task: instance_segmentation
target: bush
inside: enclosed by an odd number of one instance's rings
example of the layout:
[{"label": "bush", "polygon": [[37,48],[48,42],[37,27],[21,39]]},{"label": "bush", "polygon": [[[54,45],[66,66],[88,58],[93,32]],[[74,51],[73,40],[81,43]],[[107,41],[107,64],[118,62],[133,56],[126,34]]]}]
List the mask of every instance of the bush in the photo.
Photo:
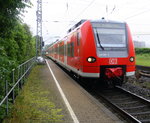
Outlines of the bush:
[{"label": "bush", "polygon": [[135,48],[135,51],[137,55],[140,54],[150,54],[150,48]]},{"label": "bush", "polygon": [[[5,93],[5,82],[7,79],[9,87],[13,86],[12,85],[11,74],[12,69],[16,67],[17,65],[22,63],[35,55],[35,41],[33,37],[31,31],[30,33],[29,27],[25,24],[21,23],[20,14],[24,11],[25,7],[30,6],[31,4],[30,0],[0,0],[0,102],[3,97],[4,97]],[[0,122],[4,115],[2,115],[3,112],[3,114],[5,113],[4,110],[2,110],[0,109]],[[3,107],[4,109],[5,105],[1,107],[0,108],[2,108]]]}]

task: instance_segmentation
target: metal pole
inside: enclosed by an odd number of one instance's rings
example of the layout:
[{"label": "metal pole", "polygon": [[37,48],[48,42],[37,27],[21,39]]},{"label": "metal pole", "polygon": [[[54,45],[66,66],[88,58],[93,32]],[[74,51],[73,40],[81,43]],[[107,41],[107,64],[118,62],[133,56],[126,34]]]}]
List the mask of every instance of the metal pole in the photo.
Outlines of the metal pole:
[{"label": "metal pole", "polygon": [[37,33],[36,38],[36,59],[38,55],[41,55],[42,51],[42,0],[37,0],[37,9],[36,14],[37,18],[36,22],[37,20],[37,32],[36,35]]},{"label": "metal pole", "polygon": [[[20,77],[20,65],[18,68],[18,81]],[[19,85],[20,81],[18,84],[18,94],[19,92],[19,87],[20,89]]]},{"label": "metal pole", "polygon": [[[14,104],[15,95],[15,92],[13,88],[12,95],[12,99]],[[13,71],[13,77],[12,75],[13,79],[12,77],[13,83],[13,87],[15,83],[14,74],[15,69],[13,69],[12,73]]]},{"label": "metal pole", "polygon": [[[23,75],[25,72],[25,64],[23,64]],[[25,74],[23,77],[23,84],[25,81]]]},{"label": "metal pole", "polygon": [[24,64],[25,72],[25,81],[26,79],[26,64]]},{"label": "metal pole", "polygon": [[[6,79],[5,86],[5,90],[6,96],[8,92],[8,83]],[[7,95],[6,101],[6,115],[8,115],[8,96]]]},{"label": "metal pole", "polygon": [[[20,77],[22,77],[23,73],[22,75],[22,66],[24,65],[21,65],[21,73]],[[21,78],[20,85],[21,90],[22,88],[22,80]]]}]

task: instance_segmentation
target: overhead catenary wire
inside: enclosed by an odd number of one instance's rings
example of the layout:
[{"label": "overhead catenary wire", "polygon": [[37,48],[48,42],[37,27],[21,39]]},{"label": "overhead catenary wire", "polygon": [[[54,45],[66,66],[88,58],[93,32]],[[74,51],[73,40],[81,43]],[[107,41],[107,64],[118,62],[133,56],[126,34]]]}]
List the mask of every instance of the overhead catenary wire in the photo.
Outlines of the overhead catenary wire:
[{"label": "overhead catenary wire", "polygon": [[130,19],[132,18],[140,15],[150,11],[150,9],[143,11],[133,15],[126,18],[125,19],[125,20]]},{"label": "overhead catenary wire", "polygon": [[[79,17],[85,12],[85,10],[87,10],[95,2],[95,0],[92,0],[72,21],[70,21],[71,23],[66,27],[65,28],[69,28],[70,27],[70,25],[73,25],[75,23],[71,24],[72,22],[77,22],[77,21],[74,21]],[[69,5],[67,1],[66,7],[67,7],[67,11],[66,12],[68,12],[69,11]],[[63,32],[61,33],[62,34]],[[68,22],[69,22],[69,21]]]},{"label": "overhead catenary wire", "polygon": [[[99,6],[104,10],[104,6],[106,5],[110,8],[109,13],[112,19],[112,15],[114,18],[116,14],[121,14],[119,18],[121,17],[121,20],[129,20],[128,24],[129,22],[130,24],[130,20],[128,19],[131,19],[135,17],[143,14],[150,11],[150,9],[148,9],[147,6],[145,5],[149,5],[146,3],[150,1],[145,2],[137,1],[135,4],[135,0],[131,1],[119,2],[121,1],[116,0],[116,2],[111,2],[111,0],[108,2],[109,1],[102,2],[104,1],[88,0],[81,0],[79,3],[79,0],[75,1],[75,2],[72,0],[65,0],[65,3],[63,3],[66,7],[66,10],[64,7],[65,12],[61,13],[61,19],[62,20],[56,20],[57,21],[63,25],[62,30],[58,30],[59,32],[57,33],[60,33],[55,35],[61,35],[61,37],[65,34],[62,34],[73,25],[80,19],[82,15],[84,15],[91,10],[91,8]],[[74,11],[75,8],[73,8],[75,5],[79,6],[80,9],[76,10],[76,13],[74,13],[73,14],[71,10],[73,9],[73,13]],[[127,13],[126,10],[128,9],[132,9],[130,13]],[[54,22],[55,20],[54,18],[52,18],[54,21],[46,21],[49,22]],[[68,15],[68,19],[66,21],[65,17],[67,17],[67,13]],[[69,15],[73,15],[71,20],[71,17]],[[100,12],[104,12],[102,11],[99,12],[99,14],[101,14]],[[63,4],[61,3],[63,2],[59,3],[59,4]],[[147,7],[148,11],[146,10]],[[90,13],[89,16],[87,17],[90,17]],[[46,40],[48,38],[47,36]],[[80,6],[78,5],[81,4]],[[134,5],[136,4],[137,6]],[[60,17],[58,18],[59,19],[60,19]],[[63,21],[62,19],[63,16]],[[70,19],[71,21],[68,20]],[[146,0],[142,0],[144,1]],[[73,3],[73,7],[72,6]],[[124,11],[124,15],[123,13]],[[144,25],[143,23],[142,25]],[[126,15],[127,14],[129,15]],[[60,25],[59,26],[60,28]],[[65,31],[62,31],[63,30]]]},{"label": "overhead catenary wire", "polygon": [[84,13],[85,11],[86,10],[93,4],[95,0],[92,0],[80,13],[72,20],[74,21]]}]

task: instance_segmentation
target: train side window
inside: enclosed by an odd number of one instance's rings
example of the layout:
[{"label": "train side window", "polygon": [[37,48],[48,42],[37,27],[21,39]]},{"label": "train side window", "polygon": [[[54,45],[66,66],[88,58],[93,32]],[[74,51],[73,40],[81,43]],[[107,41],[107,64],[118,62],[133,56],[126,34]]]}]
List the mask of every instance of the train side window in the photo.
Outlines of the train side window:
[{"label": "train side window", "polygon": [[64,55],[64,45],[63,45],[59,47],[59,49],[60,55]]},{"label": "train side window", "polygon": [[71,47],[70,49],[70,43],[68,43],[67,46],[67,56],[70,56],[71,50],[70,52]]},{"label": "train side window", "polygon": [[56,54],[58,54],[58,47],[56,47]]},{"label": "train side window", "polygon": [[77,33],[77,44],[79,47],[80,43],[80,35],[78,31]]},{"label": "train side window", "polygon": [[72,41],[71,46],[71,56],[74,57],[74,43]]},{"label": "train side window", "polygon": [[54,46],[54,54],[56,54],[56,48]]},{"label": "train side window", "polygon": [[60,46],[59,49],[60,55],[62,55],[62,46]]},{"label": "train side window", "polygon": [[62,55],[64,55],[64,44],[62,47]]},{"label": "train side window", "polygon": [[55,54],[55,48],[53,46],[53,54]]},{"label": "train side window", "polygon": [[67,46],[68,45],[64,44],[64,54],[66,57],[67,53],[67,48],[66,50]]},{"label": "train side window", "polygon": [[56,48],[56,54],[58,54],[58,45]]},{"label": "train side window", "polygon": [[68,44],[67,45],[67,56],[73,57],[74,55],[74,43],[72,42]]}]

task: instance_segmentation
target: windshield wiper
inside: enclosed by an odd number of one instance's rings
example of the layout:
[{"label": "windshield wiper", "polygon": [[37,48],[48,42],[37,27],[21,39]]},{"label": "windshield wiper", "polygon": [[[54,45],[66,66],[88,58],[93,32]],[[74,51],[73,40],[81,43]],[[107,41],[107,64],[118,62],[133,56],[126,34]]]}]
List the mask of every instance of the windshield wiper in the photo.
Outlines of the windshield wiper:
[{"label": "windshield wiper", "polygon": [[101,44],[100,39],[96,28],[96,34],[98,41],[99,44],[101,49],[104,50],[104,48]]}]

